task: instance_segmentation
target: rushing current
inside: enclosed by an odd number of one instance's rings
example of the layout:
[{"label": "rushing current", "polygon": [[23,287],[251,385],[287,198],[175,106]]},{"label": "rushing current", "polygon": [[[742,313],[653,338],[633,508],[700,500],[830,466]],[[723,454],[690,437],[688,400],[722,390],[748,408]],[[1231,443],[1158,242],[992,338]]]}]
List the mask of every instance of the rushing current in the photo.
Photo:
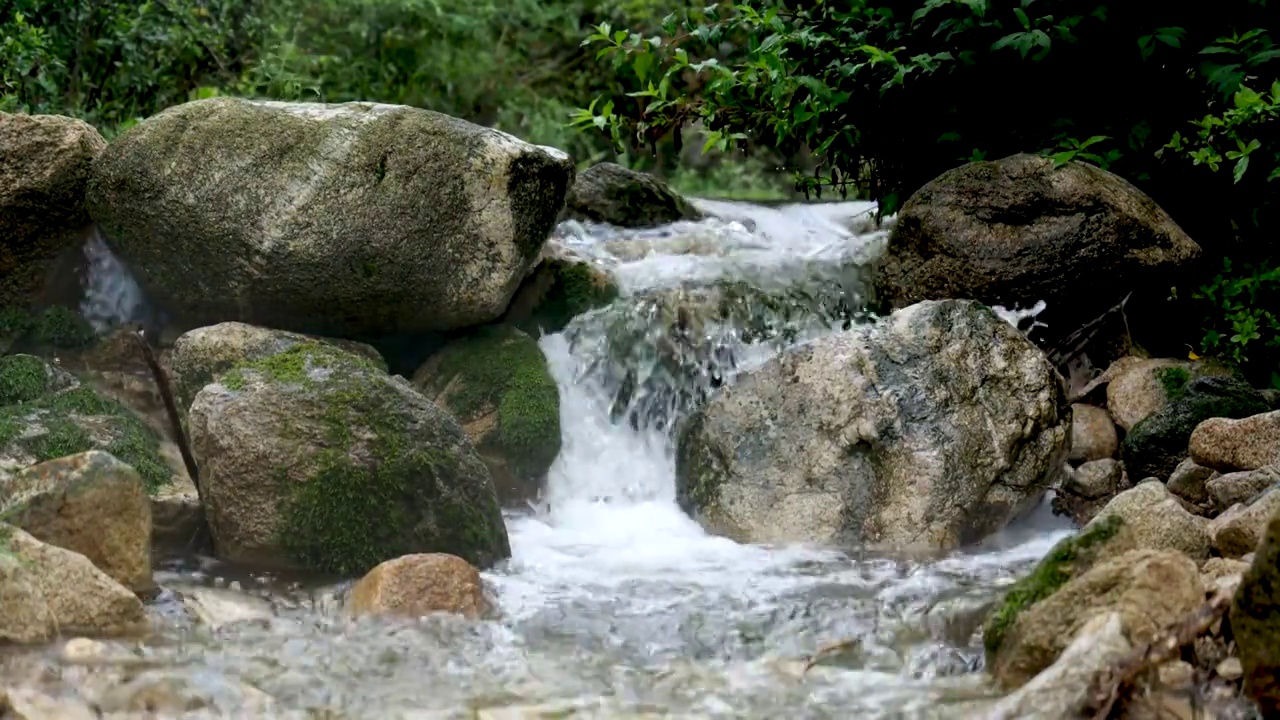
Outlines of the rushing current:
[{"label": "rushing current", "polygon": [[[982,676],[979,622],[1001,591],[1069,530],[1044,509],[979,547],[937,559],[875,557],[840,548],[749,546],[708,534],[675,505],[673,424],[688,407],[674,402],[660,408],[661,422],[626,422],[618,416],[619,397],[600,357],[612,351],[600,318],[657,291],[740,280],[753,287],[835,283],[856,296],[859,271],[888,235],[869,202],[774,206],[698,201],[710,218],[638,232],[565,222],[551,239],[607,269],[623,289],[617,305],[576,319],[564,332],[543,336],[539,342],[560,389],[563,444],[540,505],[507,515],[513,558],[483,574],[499,617],[481,622],[441,616],[413,622],[346,618],[341,611],[342,584],[243,573],[207,559],[175,559],[156,575],[165,591],[151,607],[161,629],[145,642],[107,643],[107,653],[91,662],[70,662],[54,647],[16,666],[42,687],[81,692],[108,710],[136,709],[147,688],[162,687],[205,716],[362,718],[671,717],[694,718],[893,718],[980,717],[993,696]],[[791,343],[840,329],[840,321],[802,321],[800,332],[760,341],[732,327],[718,329],[734,361],[725,365],[723,383]],[[89,311],[106,313],[118,283],[99,281]],[[658,343],[665,330],[657,320],[643,342]],[[97,265],[120,271],[95,247]],[[643,402],[642,392],[623,399],[624,404]],[[645,363],[643,352],[619,362]]]}]

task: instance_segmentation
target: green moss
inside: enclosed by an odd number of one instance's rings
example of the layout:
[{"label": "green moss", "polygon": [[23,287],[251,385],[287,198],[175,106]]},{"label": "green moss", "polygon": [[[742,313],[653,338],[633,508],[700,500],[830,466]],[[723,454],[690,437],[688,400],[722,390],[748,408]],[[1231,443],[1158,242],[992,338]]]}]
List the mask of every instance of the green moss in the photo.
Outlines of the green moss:
[{"label": "green moss", "polygon": [[1099,547],[1114,537],[1122,525],[1121,517],[1113,515],[1104,518],[1095,524],[1088,526],[1079,534],[1059,542],[1031,572],[1012,587],[1001,604],[986,623],[983,638],[988,660],[998,652],[1008,632],[1013,626],[1021,612],[1051,595],[1072,578],[1092,565]]},{"label": "green moss", "polygon": [[45,310],[34,322],[34,336],[37,343],[44,346],[62,349],[77,349],[86,347],[96,341],[96,333],[80,313],[62,306],[53,306]]},{"label": "green moss", "polygon": [[38,398],[48,392],[49,374],[45,361],[29,355],[11,355],[0,357],[0,406],[29,402]]},{"label": "green moss", "polygon": [[533,324],[545,332],[552,333],[562,331],[572,319],[590,310],[608,305],[619,296],[619,290],[612,280],[601,282],[602,278],[586,263],[555,260],[553,267],[555,279],[545,295],[545,299],[536,312]]},{"label": "green moss", "polygon": [[239,391],[245,388],[245,372],[261,373],[273,382],[287,384],[309,384],[313,382],[310,373],[321,368],[353,368],[378,369],[368,358],[341,350],[329,345],[317,342],[308,342],[295,345],[279,353],[239,363],[221,376],[220,382],[230,390]]},{"label": "green moss", "polygon": [[1172,401],[1182,397],[1185,393],[1186,387],[1192,378],[1187,368],[1175,367],[1162,368],[1156,371],[1157,379],[1160,383],[1168,399]]},{"label": "green moss", "polygon": [[24,336],[34,327],[34,321],[29,312],[15,307],[0,308],[0,342],[11,341]]},{"label": "green moss", "polygon": [[[41,462],[96,449],[105,450],[132,467],[140,474],[149,492],[153,494],[172,480],[172,474],[160,455],[160,440],[156,433],[126,407],[113,400],[99,395],[90,388],[84,386],[42,397],[28,404],[0,409],[0,448],[15,443]],[[72,419],[72,415],[110,418],[112,440],[104,446],[95,442],[88,432]],[[34,425],[42,426],[47,432],[22,437],[28,427]]]}]

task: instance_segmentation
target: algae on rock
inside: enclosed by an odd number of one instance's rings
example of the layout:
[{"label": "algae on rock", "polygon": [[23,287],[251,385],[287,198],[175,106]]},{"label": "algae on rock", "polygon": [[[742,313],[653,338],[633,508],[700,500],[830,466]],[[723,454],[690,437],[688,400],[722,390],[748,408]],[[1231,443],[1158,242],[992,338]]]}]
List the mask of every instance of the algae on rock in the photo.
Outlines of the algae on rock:
[{"label": "algae on rock", "polygon": [[506,325],[487,327],[442,349],[414,374],[413,384],[459,421],[492,473],[501,503],[514,506],[537,497],[543,479],[559,453],[561,443],[558,389],[536,340],[522,332]]},{"label": "algae on rock", "polygon": [[456,422],[400,377],[389,376],[366,359],[319,342],[296,344],[279,353],[241,363],[198,392],[188,414],[193,451],[201,468],[207,515],[219,556],[231,560],[278,566],[299,566],[345,574],[360,574],[388,559],[416,552],[446,552],[485,568],[511,554],[491,475]]}]

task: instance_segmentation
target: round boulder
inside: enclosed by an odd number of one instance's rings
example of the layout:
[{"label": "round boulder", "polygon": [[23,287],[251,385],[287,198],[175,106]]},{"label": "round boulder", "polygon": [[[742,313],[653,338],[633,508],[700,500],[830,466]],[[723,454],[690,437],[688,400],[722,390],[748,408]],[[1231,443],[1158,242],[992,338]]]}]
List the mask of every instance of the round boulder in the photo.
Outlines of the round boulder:
[{"label": "round boulder", "polygon": [[563,214],[564,218],[604,223],[625,228],[651,227],[683,220],[698,220],[703,214],[660,179],[648,174],[631,170],[616,164],[605,162],[590,167],[579,176],[568,194]]},{"label": "round boulder", "polygon": [[484,568],[510,555],[509,542],[490,474],[457,422],[398,376],[389,376],[364,358],[318,342],[295,345],[282,352],[237,365],[198,392],[189,411],[192,449],[201,472],[203,499],[217,555],[225,559],[275,567],[303,567],[347,575],[362,574],[385,560],[417,552],[447,552]]},{"label": "round boulder", "polygon": [[1091,165],[1073,161],[1057,169],[1052,158],[1020,153],[1000,160],[970,163],[943,173],[912,195],[902,207],[877,274],[874,293],[878,301],[894,309],[927,299],[960,298],[978,300],[986,304],[1028,308],[1043,300],[1048,307],[1037,319],[1048,325],[1032,335],[1042,342],[1063,338],[1108,311],[1131,292],[1165,295],[1172,276],[1198,259],[1201,249],[1156,203],[1123,178]]},{"label": "round boulder", "polygon": [[786,352],[721,389],[687,424],[678,442],[676,492],[683,507],[698,514],[710,529],[745,542],[865,543],[901,547],[949,548],[981,539],[1036,501],[1059,478],[1070,446],[1071,415],[1062,378],[1033,344],[988,308],[972,301],[928,301],[896,312],[883,321],[824,338]]},{"label": "round boulder", "polygon": [[361,103],[335,105],[215,98],[179,105],[143,121],[117,138],[95,163],[88,190],[89,207],[111,245],[131,267],[146,290],[186,328],[230,320],[337,337],[378,337],[455,329],[488,322],[500,316],[540,253],[575,173],[570,158],[557,150],[527,144],[509,135],[434,112],[402,106]]},{"label": "round boulder", "polygon": [[445,554],[413,554],[381,563],[362,578],[352,589],[348,602],[348,611],[354,615],[387,615],[405,617],[417,617],[438,612],[454,613],[470,618],[477,618],[489,608],[480,575],[476,568],[460,558]]}]

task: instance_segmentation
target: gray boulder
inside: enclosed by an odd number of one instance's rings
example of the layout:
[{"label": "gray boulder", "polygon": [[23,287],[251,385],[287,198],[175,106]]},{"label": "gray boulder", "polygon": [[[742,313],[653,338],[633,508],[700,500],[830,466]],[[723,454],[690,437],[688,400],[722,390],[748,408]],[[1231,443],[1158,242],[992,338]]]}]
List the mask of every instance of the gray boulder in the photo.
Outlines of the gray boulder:
[{"label": "gray boulder", "polygon": [[694,220],[702,218],[702,213],[660,179],[648,174],[631,170],[614,163],[600,163],[585,170],[577,179],[568,195],[563,214],[564,218],[605,223],[624,228],[650,227],[682,220]]},{"label": "gray boulder", "polygon": [[928,299],[953,298],[975,299],[990,305],[1030,307],[1043,299],[1048,307],[1038,319],[1048,324],[1033,336],[1043,341],[1056,341],[1103,314],[1131,292],[1164,295],[1175,273],[1193,264],[1202,250],[1155,202],[1121,177],[1079,161],[1055,169],[1053,160],[1036,155],[1020,154],[997,160],[970,163],[943,173],[912,195],[903,206],[889,240],[875,286],[877,300],[895,309]]},{"label": "gray boulder", "polygon": [[113,247],[131,266],[145,288],[187,328],[230,320],[337,337],[373,337],[454,329],[483,323],[501,316],[524,276],[533,266],[563,204],[575,171],[568,155],[448,116],[411,107],[361,103],[334,105],[213,98],[173,107],[135,126],[115,140],[95,163],[88,191],[89,208]]},{"label": "gray boulder", "polygon": [[801,541],[948,548],[976,540],[997,529],[1040,497],[1062,470],[1070,447],[1071,415],[1062,378],[1033,344],[989,309],[974,301],[927,301],[894,313],[882,322],[818,340],[783,353],[714,395],[681,432],[677,457],[677,488],[680,502],[713,530],[744,542]]}]

